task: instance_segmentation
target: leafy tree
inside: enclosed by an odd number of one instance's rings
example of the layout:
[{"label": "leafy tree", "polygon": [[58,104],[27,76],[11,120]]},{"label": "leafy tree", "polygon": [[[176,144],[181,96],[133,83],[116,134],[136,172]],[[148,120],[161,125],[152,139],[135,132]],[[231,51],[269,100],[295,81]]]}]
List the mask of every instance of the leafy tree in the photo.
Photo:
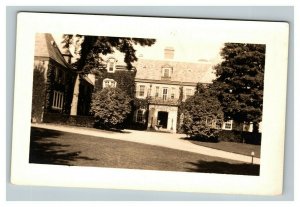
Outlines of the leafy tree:
[{"label": "leafy tree", "polygon": [[107,87],[93,94],[91,106],[91,110],[94,114],[96,121],[101,126],[109,128],[120,128],[123,122],[131,110],[130,102],[131,100],[128,95],[118,88]]},{"label": "leafy tree", "polygon": [[135,38],[115,37],[93,36],[85,36],[77,34],[78,35],[64,35],[63,43],[65,48],[69,48],[73,44],[75,51],[80,57],[73,63],[74,68],[77,70],[78,74],[75,80],[74,89],[74,93],[72,103],[71,115],[76,115],[77,113],[78,95],[79,91],[80,77],[79,78],[80,73],[86,74],[91,73],[92,70],[100,67],[103,63],[102,55],[112,54],[116,49],[124,54],[124,61],[127,65],[127,69],[131,70],[133,67],[132,63],[138,60],[135,53],[134,45],[149,46],[153,45],[156,41],[155,39]]},{"label": "leafy tree", "polygon": [[217,78],[214,80],[213,85],[214,90],[219,93],[217,95],[222,105],[224,114],[226,119],[232,119],[235,121],[242,123],[246,122],[247,123],[253,122],[254,131],[258,131],[258,124],[262,119],[263,93],[264,84],[263,80],[264,76],[265,58],[265,52],[266,48],[265,45],[259,44],[226,43],[220,54],[223,58],[223,61],[215,67]]},{"label": "leafy tree", "polygon": [[223,114],[220,102],[218,100],[213,91],[208,88],[203,88],[202,84],[198,84],[196,90],[195,94],[187,99],[183,105],[184,109],[183,108],[184,113],[183,126],[182,126],[184,133],[190,136],[198,136],[206,138],[211,138],[216,136],[220,129],[223,118]]}]

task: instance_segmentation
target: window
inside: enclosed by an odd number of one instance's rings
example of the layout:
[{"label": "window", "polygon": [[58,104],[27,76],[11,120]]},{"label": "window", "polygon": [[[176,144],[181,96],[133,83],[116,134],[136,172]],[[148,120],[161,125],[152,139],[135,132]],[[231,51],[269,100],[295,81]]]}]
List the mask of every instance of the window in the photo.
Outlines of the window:
[{"label": "window", "polygon": [[140,97],[144,97],[145,91],[145,86],[144,85],[140,85],[139,88],[139,95]]},{"label": "window", "polygon": [[103,80],[103,88],[112,87],[114,87],[115,88],[117,83],[115,83],[117,82],[112,79],[107,79],[107,78]]},{"label": "window", "polygon": [[211,127],[213,126],[213,119],[208,117],[207,119],[206,117],[206,126]]},{"label": "window", "polygon": [[230,120],[224,123],[224,129],[227,130],[231,130],[232,128],[232,120]]},{"label": "window", "polygon": [[186,99],[190,97],[191,95],[192,97],[192,89],[191,88],[187,88],[186,91]]},{"label": "window", "polygon": [[53,96],[52,108],[57,109],[62,109],[63,107],[63,103],[64,99],[63,94],[62,92],[54,91]]},{"label": "window", "polygon": [[163,88],[163,100],[166,100],[167,98],[168,92],[168,88]]},{"label": "window", "polygon": [[175,88],[172,88],[171,91],[171,99],[174,99],[175,97]]},{"label": "window", "polygon": [[55,68],[54,72],[55,78],[55,82],[59,83],[60,84],[64,84],[65,80],[65,73],[61,70],[57,68]]},{"label": "window", "polygon": [[164,68],[164,75],[162,76],[166,77],[170,77],[170,69],[168,68]]},{"label": "window", "polygon": [[58,82],[59,78],[59,69],[57,68],[55,68],[54,73],[55,78],[55,82]]},{"label": "window", "polygon": [[159,97],[159,86],[156,86],[155,93],[155,97]]},{"label": "window", "polygon": [[137,113],[136,122],[143,122],[144,121],[143,110],[138,110]]},{"label": "window", "polygon": [[110,58],[108,61],[107,66],[107,71],[110,73],[114,73],[115,69],[115,62],[116,62],[114,58]]},{"label": "window", "polygon": [[172,68],[168,66],[169,67],[166,67],[162,68],[162,77],[165,78],[170,78],[171,76],[171,74]]}]

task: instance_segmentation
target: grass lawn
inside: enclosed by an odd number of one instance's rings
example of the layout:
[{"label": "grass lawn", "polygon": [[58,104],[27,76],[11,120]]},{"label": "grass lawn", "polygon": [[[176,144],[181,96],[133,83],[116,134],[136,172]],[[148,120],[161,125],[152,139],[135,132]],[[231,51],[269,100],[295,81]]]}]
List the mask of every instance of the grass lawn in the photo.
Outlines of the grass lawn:
[{"label": "grass lawn", "polygon": [[250,175],[259,175],[259,165],[255,165],[214,157],[178,150],[161,147],[125,141],[104,138],[77,134],[38,128],[32,127],[31,132],[30,154],[29,161],[31,163],[84,166],[137,169],[173,171],[195,172],[212,173],[235,174]]},{"label": "grass lawn", "polygon": [[241,143],[229,142],[225,142],[223,141],[215,143],[213,142],[206,142],[194,140],[190,140],[192,143],[203,146],[221,150],[229,152],[231,152],[250,156],[252,151],[256,154],[255,155],[254,157],[256,157],[260,158],[260,151],[261,147],[260,145],[256,145]]}]

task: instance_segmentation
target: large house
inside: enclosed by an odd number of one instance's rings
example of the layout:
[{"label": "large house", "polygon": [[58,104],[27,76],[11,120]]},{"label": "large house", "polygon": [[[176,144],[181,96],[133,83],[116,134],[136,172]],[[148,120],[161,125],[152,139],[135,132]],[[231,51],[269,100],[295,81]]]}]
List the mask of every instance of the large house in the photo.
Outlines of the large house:
[{"label": "large house", "polygon": [[[194,62],[185,62],[174,59],[175,50],[171,47],[166,47],[162,59],[147,59],[140,57],[134,64],[133,70],[128,70],[126,65],[122,60],[112,56],[107,56],[105,64],[95,70],[93,74],[87,75],[82,75],[71,67],[71,55],[70,51],[66,49],[60,50],[58,46],[55,42],[51,34],[45,33],[37,33],[36,38],[34,65],[33,91],[32,104],[32,122],[48,122],[61,123],[84,126],[93,126],[94,121],[90,109],[92,93],[101,90],[106,87],[119,87],[129,95],[135,102],[132,107],[132,112],[126,120],[126,126],[132,128],[164,131],[175,133],[180,131],[183,120],[183,114],[180,109],[181,103],[194,94],[198,82],[205,86],[211,83],[215,76],[212,71],[213,64],[205,60],[201,60]],[[252,131],[252,124],[235,124],[232,120],[222,123],[222,129],[229,130]],[[75,83],[79,76],[79,88],[75,89]]]},{"label": "large house", "polygon": [[[93,88],[93,84],[86,75],[80,75],[71,67],[71,54],[68,50],[60,51],[51,34],[47,33],[37,33],[35,37],[35,43],[33,77],[33,86],[32,109],[32,122],[49,122],[54,120],[52,119],[61,119],[61,115],[70,115],[71,111],[73,97],[74,95],[78,96],[78,106],[76,110],[76,115],[89,115],[90,101]],[[80,77],[79,94],[74,94],[74,86],[77,75]]]},{"label": "large house", "polygon": [[148,106],[136,110],[135,115],[135,122],[146,123],[148,129],[162,130],[176,133],[177,130],[182,121],[182,115],[178,109],[181,102],[186,100],[190,96],[194,94],[197,83],[210,84],[213,78],[212,69],[212,65],[209,61],[188,62],[176,61],[174,58],[175,49],[168,47],[164,51],[164,58],[157,60],[153,60],[140,58],[135,65],[137,72],[135,79],[136,91],[136,98],[141,99],[148,99]]}]

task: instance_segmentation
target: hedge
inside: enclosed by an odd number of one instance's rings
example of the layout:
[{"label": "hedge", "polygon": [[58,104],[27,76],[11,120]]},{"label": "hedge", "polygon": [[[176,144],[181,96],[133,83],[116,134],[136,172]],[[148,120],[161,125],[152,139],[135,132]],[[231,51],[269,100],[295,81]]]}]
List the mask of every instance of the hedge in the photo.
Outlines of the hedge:
[{"label": "hedge", "polygon": [[84,127],[90,127],[90,128],[94,127],[95,121],[94,117],[92,116],[73,116],[64,114],[54,113],[45,113],[44,116],[44,122],[47,123],[51,123],[65,125],[77,126]]},{"label": "hedge", "polygon": [[261,133],[248,132],[244,131],[226,130],[221,130],[217,135],[218,142],[219,141],[234,142],[251,144],[260,145],[261,143]]}]

